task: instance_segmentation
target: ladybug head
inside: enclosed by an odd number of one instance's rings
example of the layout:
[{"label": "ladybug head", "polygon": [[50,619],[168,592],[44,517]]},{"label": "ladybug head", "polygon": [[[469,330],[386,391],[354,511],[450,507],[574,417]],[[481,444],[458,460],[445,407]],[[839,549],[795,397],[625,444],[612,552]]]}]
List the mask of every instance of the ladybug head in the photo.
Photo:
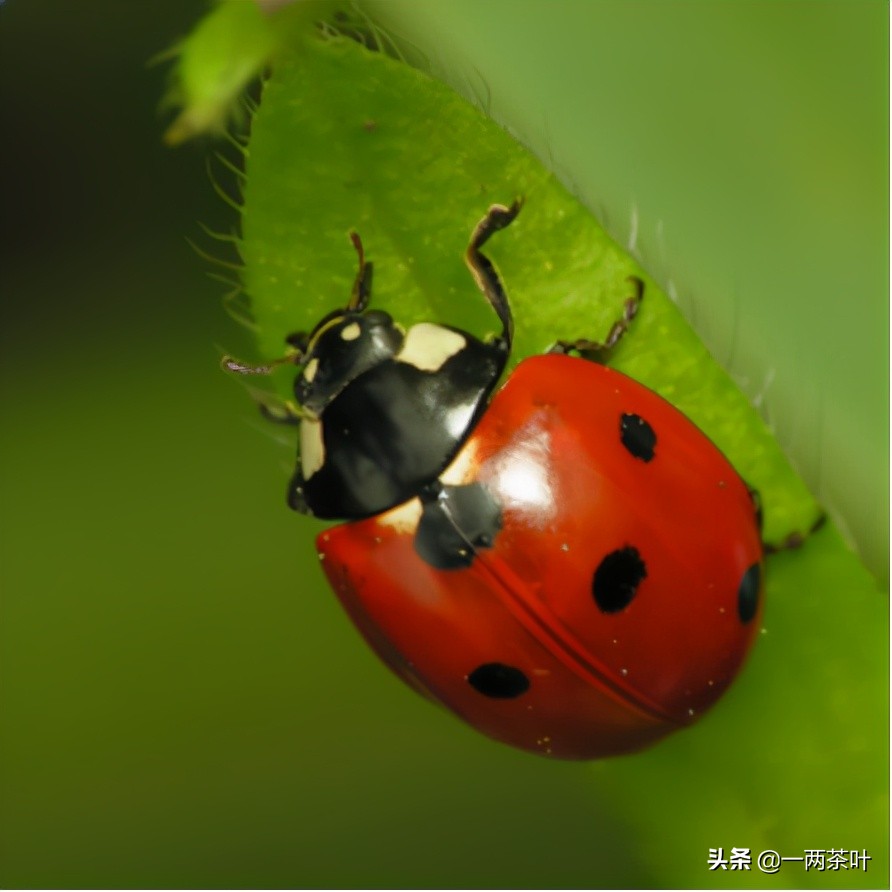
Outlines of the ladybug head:
[{"label": "ladybug head", "polygon": [[288,336],[287,342],[298,351],[295,361],[303,367],[294,384],[295,401],[311,414],[318,415],[352,381],[365,371],[397,354],[404,340],[404,332],[385,311],[367,310],[371,290],[372,264],[365,261],[362,244],[356,232],[349,234],[358,254],[359,266],[350,301],[346,307],[326,314],[309,335],[302,333]]},{"label": "ladybug head", "polygon": [[317,415],[352,381],[364,372],[397,353],[404,340],[404,333],[394,322],[391,316],[383,311],[339,311],[328,316],[318,324],[307,340],[302,359],[303,368],[293,384],[296,401],[311,414]]}]

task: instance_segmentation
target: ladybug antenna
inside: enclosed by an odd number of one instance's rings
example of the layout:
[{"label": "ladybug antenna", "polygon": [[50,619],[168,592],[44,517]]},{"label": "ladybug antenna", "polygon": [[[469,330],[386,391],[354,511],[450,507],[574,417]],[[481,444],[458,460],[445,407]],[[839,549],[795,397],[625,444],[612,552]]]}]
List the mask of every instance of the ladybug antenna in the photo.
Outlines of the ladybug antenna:
[{"label": "ladybug antenna", "polygon": [[358,257],[358,269],[352,290],[351,297],[346,309],[353,312],[362,312],[368,305],[371,295],[371,290],[373,266],[372,262],[366,263],[362,242],[357,232],[351,231],[349,235]]},{"label": "ladybug antenna", "polygon": [[273,360],[264,365],[253,365],[245,363],[229,355],[223,356],[220,362],[223,369],[229,372],[242,375],[270,375],[278,367],[285,364],[299,364],[301,360],[301,354],[293,353],[283,357]]}]

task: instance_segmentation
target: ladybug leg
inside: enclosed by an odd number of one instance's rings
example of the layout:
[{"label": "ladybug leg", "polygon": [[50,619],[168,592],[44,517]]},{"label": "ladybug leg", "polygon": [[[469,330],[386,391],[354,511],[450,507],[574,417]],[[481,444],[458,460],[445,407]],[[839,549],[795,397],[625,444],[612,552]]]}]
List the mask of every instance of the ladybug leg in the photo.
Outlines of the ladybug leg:
[{"label": "ladybug leg", "polygon": [[630,276],[628,280],[634,285],[634,294],[625,299],[623,306],[623,315],[614,323],[603,342],[581,339],[570,341],[559,340],[546,352],[550,353],[568,354],[574,352],[583,358],[596,362],[605,363],[609,352],[620,340],[629,328],[632,321],[637,314],[639,306],[644,294],[644,282],[638,276]]},{"label": "ladybug leg", "polygon": [[[291,401],[280,401],[259,390],[253,390],[252,395],[257,403],[261,414],[265,419],[277,423],[293,425],[299,424],[302,414],[300,407]],[[298,364],[303,352],[299,350],[295,353],[290,353],[265,365],[249,365],[228,355],[221,358],[221,365],[225,371],[246,376],[260,375],[265,376],[270,375],[276,367],[286,364]],[[285,340],[292,344],[292,338],[306,338],[304,334],[290,336]]]},{"label": "ladybug leg", "polygon": [[299,407],[291,401],[277,402],[271,402],[260,400],[258,402],[259,411],[263,418],[274,423],[290,425],[299,425],[302,417]]},{"label": "ladybug leg", "polygon": [[763,542],[763,550],[766,555],[775,554],[784,551],[799,549],[811,535],[819,530],[825,525],[827,518],[826,513],[822,512],[805,533],[795,531],[789,534],[782,540],[776,543],[771,543]]},{"label": "ladybug leg", "polygon": [[491,261],[480,250],[494,233],[508,226],[516,217],[522,206],[522,199],[517,199],[508,207],[499,204],[491,206],[484,217],[479,221],[472,233],[465,256],[466,263],[478,286],[496,313],[502,324],[502,331],[497,342],[503,346],[506,352],[510,351],[513,337],[513,319],[507,296]]},{"label": "ladybug leg", "polygon": [[[789,534],[782,540],[776,543],[762,542],[763,554],[770,555],[789,550],[799,549],[811,535],[819,530],[825,524],[827,517],[822,511],[805,533],[795,531]],[[757,522],[760,533],[763,529],[763,506],[759,491],[747,483],[746,485],[753,503]]]},{"label": "ladybug leg", "polygon": [[763,529],[763,520],[764,520],[761,496],[758,490],[744,481],[752,501],[760,534]]}]

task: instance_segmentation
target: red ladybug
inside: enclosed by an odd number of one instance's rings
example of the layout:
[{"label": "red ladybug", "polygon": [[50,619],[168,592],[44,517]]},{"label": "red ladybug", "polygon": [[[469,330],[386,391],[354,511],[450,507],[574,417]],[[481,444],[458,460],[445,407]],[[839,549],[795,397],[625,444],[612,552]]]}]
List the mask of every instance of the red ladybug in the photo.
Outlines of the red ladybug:
[{"label": "red ladybug", "polygon": [[713,443],[679,411],[644,386],[598,362],[623,334],[637,310],[643,283],[604,342],[559,342],[548,354],[524,360],[493,396],[511,349],[512,319],[507,298],[490,261],[479,251],[491,234],[511,223],[521,206],[493,206],[473,233],[465,259],[501,322],[502,332],[487,343],[452,327],[420,323],[405,331],[385,312],[368,309],[372,269],[355,237],[360,269],[349,305],[326,316],[310,334],[289,337],[300,372],[294,385],[300,423],[300,459],[289,492],[289,505],[305,514],[350,521],[323,532],[316,540],[324,571],[352,620],[381,659],[410,686],[493,738],[540,755],[587,760],[637,750],[698,719],[721,695],[740,668],[760,626],[763,553],[757,507],[749,489]]}]

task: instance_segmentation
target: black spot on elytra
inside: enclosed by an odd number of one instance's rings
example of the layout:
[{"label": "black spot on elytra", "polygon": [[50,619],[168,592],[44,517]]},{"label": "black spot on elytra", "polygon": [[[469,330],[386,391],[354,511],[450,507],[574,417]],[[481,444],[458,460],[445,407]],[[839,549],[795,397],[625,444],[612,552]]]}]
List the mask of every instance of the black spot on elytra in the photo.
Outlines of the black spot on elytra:
[{"label": "black spot on elytra", "polygon": [[530,688],[530,682],[526,675],[520,670],[514,667],[499,663],[487,663],[479,666],[466,678],[473,688],[485,696],[496,699],[511,699],[521,696]]},{"label": "black spot on elytra", "polygon": [[757,611],[761,584],[761,566],[757,563],[748,568],[742,578],[738,591],[738,611],[741,622],[748,623],[753,619]]},{"label": "black spot on elytra", "polygon": [[646,566],[637,549],[630,545],[610,553],[601,561],[594,574],[592,584],[592,590],[597,607],[604,613],[615,613],[627,607],[636,594],[638,585],[647,577]]},{"label": "black spot on elytra", "polygon": [[647,421],[635,414],[623,413],[620,419],[620,435],[622,444],[632,456],[646,462],[650,462],[654,457],[657,438],[653,429]]}]

